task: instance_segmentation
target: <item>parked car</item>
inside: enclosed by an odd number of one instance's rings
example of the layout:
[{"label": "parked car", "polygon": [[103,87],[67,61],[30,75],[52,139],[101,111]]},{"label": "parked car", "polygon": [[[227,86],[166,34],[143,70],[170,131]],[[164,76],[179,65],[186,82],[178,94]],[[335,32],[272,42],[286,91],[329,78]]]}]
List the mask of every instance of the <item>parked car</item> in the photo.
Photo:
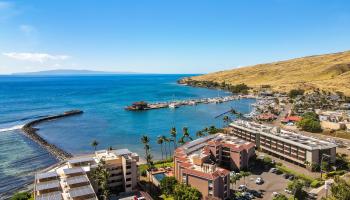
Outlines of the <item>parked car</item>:
[{"label": "parked car", "polygon": [[280,194],[277,192],[273,192],[272,195],[274,197],[278,196]]},{"label": "parked car", "polygon": [[271,168],[270,171],[272,173],[276,173],[277,172],[277,168]]},{"label": "parked car", "polygon": [[256,184],[260,184],[259,185],[264,183],[264,180],[260,177],[258,177],[255,181]]},{"label": "parked car", "polygon": [[239,191],[246,191],[247,190],[247,186],[245,185],[240,185],[238,188]]},{"label": "parked car", "polygon": [[262,193],[258,191],[254,190],[249,191],[250,193],[254,195],[254,196],[258,198],[262,198]]},{"label": "parked car", "polygon": [[286,179],[287,179],[291,176],[288,174],[283,174],[282,176]]},{"label": "parked car", "polygon": [[291,191],[287,189],[283,190],[288,194],[292,194],[292,191]]},{"label": "parked car", "polygon": [[254,195],[249,192],[244,192],[243,191],[242,196],[249,199],[253,199],[256,197]]},{"label": "parked car", "polygon": [[294,178],[294,175],[290,175],[288,179],[290,180],[294,180],[295,176]]}]

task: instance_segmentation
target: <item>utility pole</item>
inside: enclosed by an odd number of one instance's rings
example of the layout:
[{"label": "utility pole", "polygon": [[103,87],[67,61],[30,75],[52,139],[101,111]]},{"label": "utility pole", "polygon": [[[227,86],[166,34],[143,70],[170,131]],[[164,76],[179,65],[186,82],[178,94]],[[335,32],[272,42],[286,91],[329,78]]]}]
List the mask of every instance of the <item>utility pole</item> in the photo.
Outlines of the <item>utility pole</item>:
[{"label": "utility pole", "polygon": [[324,154],[323,153],[321,157],[321,161],[320,165],[321,163],[320,168],[320,173],[321,177],[320,177],[322,180],[322,172],[323,172],[322,168],[322,164],[325,157],[329,159],[330,159],[330,155]]}]

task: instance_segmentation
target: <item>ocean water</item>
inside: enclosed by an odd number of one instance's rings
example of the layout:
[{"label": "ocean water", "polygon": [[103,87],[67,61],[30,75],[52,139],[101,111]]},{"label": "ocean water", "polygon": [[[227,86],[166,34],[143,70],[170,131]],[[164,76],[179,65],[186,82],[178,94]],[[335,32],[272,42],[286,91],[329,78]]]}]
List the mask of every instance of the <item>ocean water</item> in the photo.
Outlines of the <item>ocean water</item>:
[{"label": "ocean water", "polygon": [[52,114],[58,114],[68,110],[75,109],[83,110],[84,114],[48,122],[39,125],[39,134],[50,142],[73,154],[90,153],[93,149],[90,145],[91,141],[95,139],[99,142],[98,149],[102,149],[111,146],[115,148],[127,148],[138,153],[143,157],[143,147],[139,139],[144,133],[151,138],[151,149],[156,159],[160,157],[160,150],[155,138],[160,135],[168,135],[172,126],[176,127],[180,136],[182,127],[188,127],[191,134],[195,137],[195,132],[208,126],[213,125],[220,127],[224,125],[221,118],[214,119],[216,116],[228,110],[232,107],[244,113],[250,112],[250,104],[256,100],[250,99],[245,99],[219,104],[203,104],[195,106],[186,106],[175,109],[162,109],[139,112],[124,111],[124,107],[136,101],[143,100],[150,102],[165,101],[180,99],[200,98],[230,95],[224,91],[189,87],[176,84],[176,81],[185,75],[109,75],[107,76],[51,76],[47,77],[23,76],[0,76],[0,196],[12,191],[17,187],[32,182],[33,171],[49,166],[56,162],[47,152],[25,137],[19,129],[24,123],[40,117]]}]

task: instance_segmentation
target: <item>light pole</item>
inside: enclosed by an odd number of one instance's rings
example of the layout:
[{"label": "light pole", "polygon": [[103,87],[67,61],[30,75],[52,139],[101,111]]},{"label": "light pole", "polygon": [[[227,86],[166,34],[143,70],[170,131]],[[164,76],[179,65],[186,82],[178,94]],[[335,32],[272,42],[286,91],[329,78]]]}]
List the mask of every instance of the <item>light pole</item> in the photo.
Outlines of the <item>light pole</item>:
[{"label": "light pole", "polygon": [[322,168],[322,164],[325,157],[329,159],[330,157],[330,155],[324,154],[322,154],[321,157],[321,162],[320,169],[320,173],[321,177],[320,177],[322,180],[322,172],[323,172]]}]

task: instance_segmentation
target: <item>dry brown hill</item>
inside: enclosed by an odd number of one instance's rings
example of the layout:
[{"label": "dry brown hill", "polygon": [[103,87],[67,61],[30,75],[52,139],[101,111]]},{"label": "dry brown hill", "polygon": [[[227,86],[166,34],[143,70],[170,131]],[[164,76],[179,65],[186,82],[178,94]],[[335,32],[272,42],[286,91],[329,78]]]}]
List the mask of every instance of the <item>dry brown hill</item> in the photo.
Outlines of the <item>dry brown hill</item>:
[{"label": "dry brown hill", "polygon": [[252,87],[259,87],[262,85],[270,85],[274,90],[281,91],[288,91],[294,88],[299,88],[308,90],[318,88],[328,91],[340,91],[349,96],[350,94],[350,51],[337,53],[313,56],[299,58],[283,61],[238,68],[230,70],[217,72],[199,76],[191,77],[191,79],[199,81],[212,81],[220,83],[224,81],[233,85],[241,83],[244,83]]}]

